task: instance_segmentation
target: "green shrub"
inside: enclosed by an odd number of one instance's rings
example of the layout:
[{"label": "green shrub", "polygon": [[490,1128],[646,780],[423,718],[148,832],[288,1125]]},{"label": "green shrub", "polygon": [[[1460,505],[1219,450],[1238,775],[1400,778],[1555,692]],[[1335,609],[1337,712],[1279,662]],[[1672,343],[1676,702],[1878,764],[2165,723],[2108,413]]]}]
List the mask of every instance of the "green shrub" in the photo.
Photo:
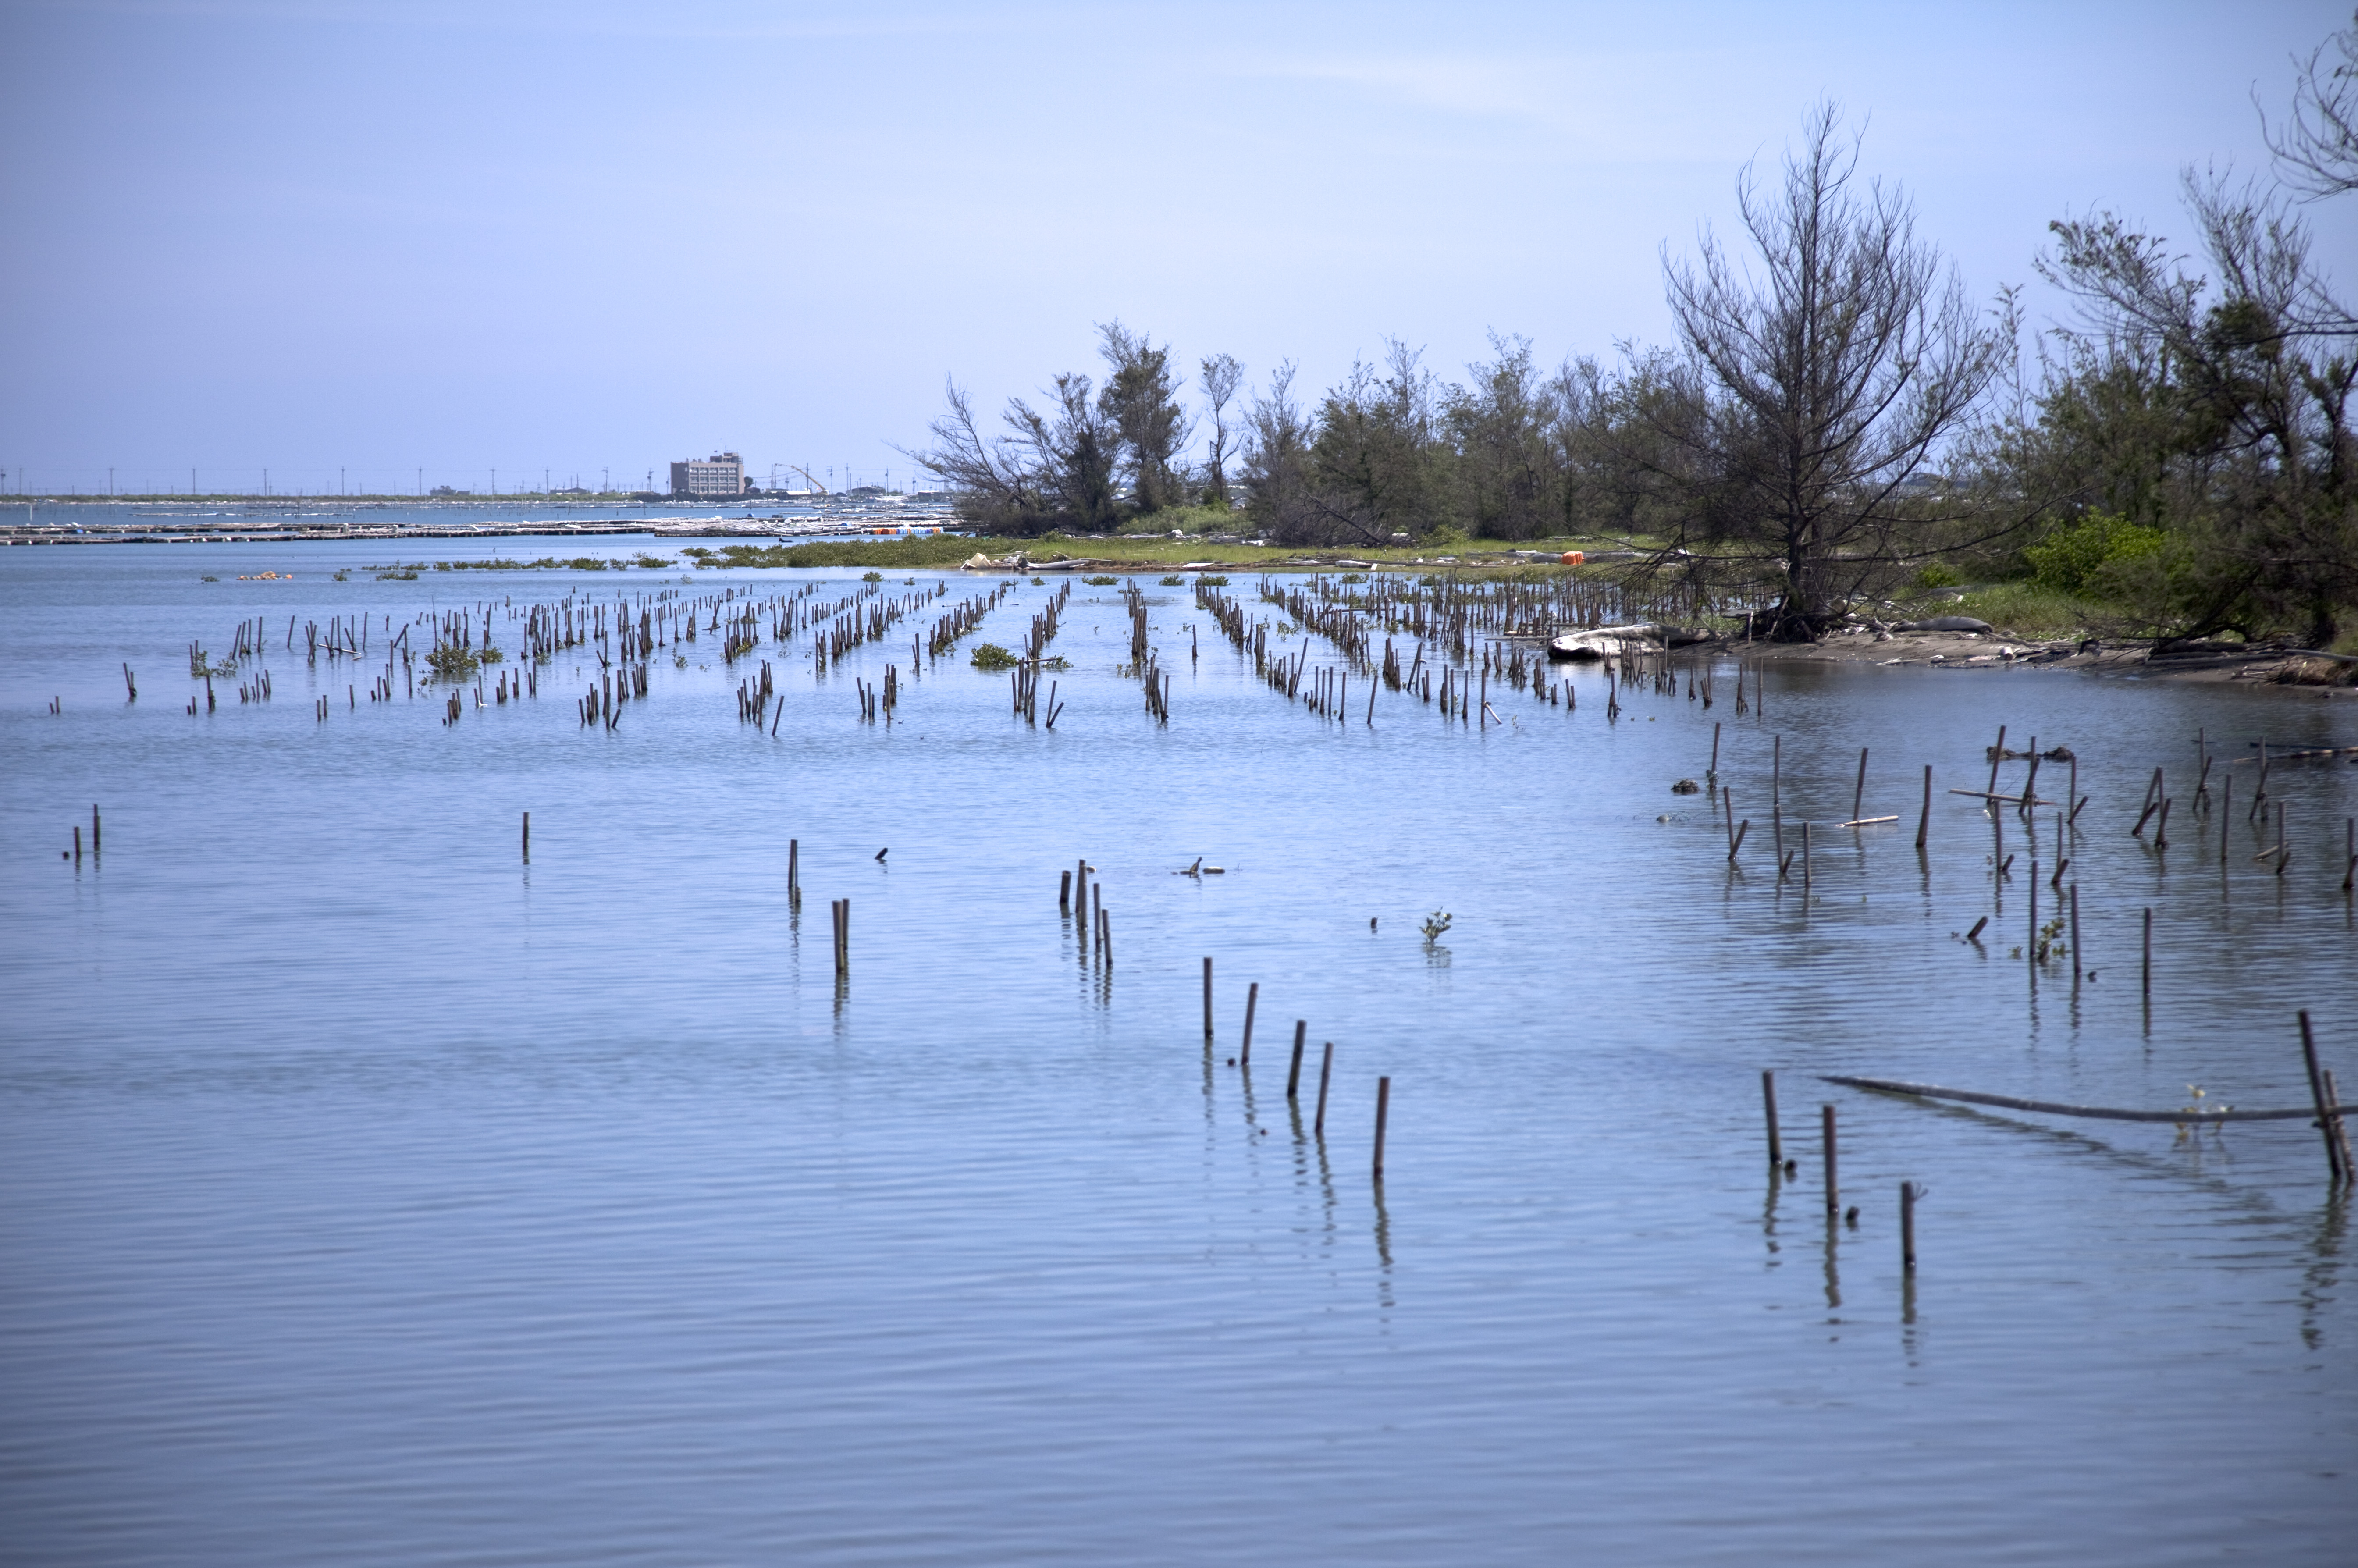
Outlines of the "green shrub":
[{"label": "green shrub", "polygon": [[1159,585],[1174,587],[1186,585],[1187,579],[1181,574],[1171,574],[1159,579]]},{"label": "green shrub", "polygon": [[970,661],[974,668],[989,672],[994,672],[1011,668],[1020,662],[1018,656],[999,644],[987,643],[975,649]]},{"label": "green shrub", "polygon": [[2169,540],[2160,529],[2136,524],[2119,515],[2093,513],[2023,551],[2037,581],[2043,587],[2067,595],[2103,591],[2106,568],[2160,553]]},{"label": "green shrub", "polygon": [[1118,585],[1119,579],[1116,576],[1101,575],[1087,577],[1083,579],[1086,585],[1101,587]]}]

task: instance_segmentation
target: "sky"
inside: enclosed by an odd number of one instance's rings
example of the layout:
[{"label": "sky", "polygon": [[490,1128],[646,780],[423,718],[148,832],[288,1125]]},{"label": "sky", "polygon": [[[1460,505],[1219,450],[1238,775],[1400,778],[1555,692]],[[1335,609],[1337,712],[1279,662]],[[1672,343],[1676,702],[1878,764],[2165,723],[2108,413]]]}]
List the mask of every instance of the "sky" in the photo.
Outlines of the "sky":
[{"label": "sky", "polygon": [[[0,488],[96,491],[308,491],[643,483],[671,460],[734,449],[760,481],[799,462],[826,481],[905,483],[952,376],[988,410],[1096,360],[1097,324],[1119,319],[1195,362],[1230,351],[1257,384],[1286,359],[1313,394],[1399,338],[1454,379],[1500,334],[1528,335],[1541,362],[1670,340],[1662,262],[1735,229],[1735,180],[1748,162],[1768,173],[1821,97],[1865,130],[1862,170],[1902,188],[1976,298],[2020,284],[2036,327],[2062,312],[2032,273],[2050,220],[2103,207],[2182,240],[2177,182],[2189,165],[2266,172],[2259,110],[2288,100],[2292,63],[2351,19],[2346,1],[2219,4],[839,5],[399,0],[72,4],[0,0],[10,88],[0,99]],[[2358,273],[2358,197],[2309,208],[2320,257]]]}]

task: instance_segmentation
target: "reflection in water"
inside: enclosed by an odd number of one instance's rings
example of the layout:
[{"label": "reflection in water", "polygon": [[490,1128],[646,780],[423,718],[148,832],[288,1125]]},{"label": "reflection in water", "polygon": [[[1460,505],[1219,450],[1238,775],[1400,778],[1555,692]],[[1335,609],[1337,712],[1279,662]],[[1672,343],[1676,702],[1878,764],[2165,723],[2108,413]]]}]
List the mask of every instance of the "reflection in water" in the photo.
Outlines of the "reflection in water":
[{"label": "reflection in water", "polygon": [[2335,1299],[2341,1252],[2348,1227],[2350,1204],[2347,1186],[2333,1190],[2320,1210],[2308,1247],[2312,1259],[2303,1271],[2298,1296],[2300,1305],[2300,1333],[2304,1346],[2313,1350],[2323,1346],[2320,1312]]},{"label": "reflection in water", "polygon": [[1830,1211],[1826,1214],[1823,1250],[1824,1286],[1827,1308],[1831,1311],[1838,1311],[1842,1306],[1838,1262],[1839,1227],[1836,1215]]},{"label": "reflection in water", "polygon": [[1393,1262],[1390,1246],[1390,1222],[1385,1202],[1384,1183],[1379,1175],[1372,1179],[1374,1215],[1373,1233],[1379,1260],[1378,1298],[1379,1307],[1388,1311],[1395,1304],[1392,1291],[1391,1271]]}]

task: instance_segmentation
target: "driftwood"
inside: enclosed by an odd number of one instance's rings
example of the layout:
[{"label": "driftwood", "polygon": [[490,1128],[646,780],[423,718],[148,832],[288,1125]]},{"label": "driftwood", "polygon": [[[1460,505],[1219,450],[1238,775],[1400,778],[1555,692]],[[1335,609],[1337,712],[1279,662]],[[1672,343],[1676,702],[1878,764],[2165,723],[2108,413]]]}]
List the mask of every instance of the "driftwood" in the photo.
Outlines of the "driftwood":
[{"label": "driftwood", "polygon": [[1649,622],[1590,628],[1563,633],[1548,640],[1549,658],[1558,661],[1590,661],[1635,654],[1655,654],[1712,641],[1711,633],[1698,629],[1675,627]]},{"label": "driftwood", "polygon": [[[2006,1108],[2082,1118],[2161,1123],[2180,1123],[2294,1119],[2318,1120],[2319,1112],[2314,1107],[2288,1109],[2146,1110],[2070,1105],[1896,1081],[1839,1076],[1822,1076],[1822,1081],[1873,1091],[1994,1106]],[[2329,1114],[2344,1117],[2358,1114],[2358,1105],[2331,1107]]]}]

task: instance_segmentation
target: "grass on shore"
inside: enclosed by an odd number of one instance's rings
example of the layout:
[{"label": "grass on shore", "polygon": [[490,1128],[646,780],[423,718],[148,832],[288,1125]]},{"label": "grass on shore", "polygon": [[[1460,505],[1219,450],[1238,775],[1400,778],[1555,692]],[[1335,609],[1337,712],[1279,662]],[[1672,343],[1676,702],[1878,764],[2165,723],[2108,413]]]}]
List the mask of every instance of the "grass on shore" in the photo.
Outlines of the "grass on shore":
[{"label": "grass on shore", "polygon": [[2025,579],[1989,585],[1965,594],[1962,600],[1922,608],[1916,612],[1923,615],[1963,614],[1986,621],[1998,631],[2020,638],[2059,639],[2069,636],[2095,634],[2094,623],[2107,620],[2099,607],[2079,597]]}]

